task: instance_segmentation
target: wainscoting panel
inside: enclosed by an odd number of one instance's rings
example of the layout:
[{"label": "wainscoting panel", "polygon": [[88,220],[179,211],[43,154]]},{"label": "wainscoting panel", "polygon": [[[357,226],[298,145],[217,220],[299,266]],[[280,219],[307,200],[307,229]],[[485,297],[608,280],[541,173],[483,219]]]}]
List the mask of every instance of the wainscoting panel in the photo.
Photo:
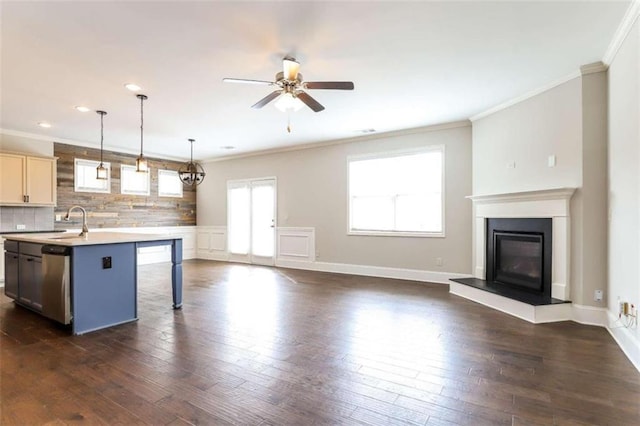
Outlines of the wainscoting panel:
[{"label": "wainscoting panel", "polygon": [[229,256],[227,252],[227,230],[226,226],[197,226],[197,258],[213,260],[228,260]]},{"label": "wainscoting panel", "polygon": [[281,260],[291,260],[311,262],[315,262],[315,228],[309,227],[278,227],[276,231],[277,250],[276,263]]}]

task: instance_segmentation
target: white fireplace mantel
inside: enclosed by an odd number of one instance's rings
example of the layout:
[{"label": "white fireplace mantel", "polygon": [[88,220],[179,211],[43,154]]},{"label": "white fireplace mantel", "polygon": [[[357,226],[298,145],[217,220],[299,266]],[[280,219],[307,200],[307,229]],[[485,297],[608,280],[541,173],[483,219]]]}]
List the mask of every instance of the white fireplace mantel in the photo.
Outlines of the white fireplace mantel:
[{"label": "white fireplace mantel", "polygon": [[466,197],[473,201],[475,214],[475,222],[473,270],[476,278],[486,279],[485,264],[486,230],[486,218],[552,218],[552,297],[563,300],[570,300],[570,199],[577,188],[560,188],[553,189],[511,193],[472,196]]}]

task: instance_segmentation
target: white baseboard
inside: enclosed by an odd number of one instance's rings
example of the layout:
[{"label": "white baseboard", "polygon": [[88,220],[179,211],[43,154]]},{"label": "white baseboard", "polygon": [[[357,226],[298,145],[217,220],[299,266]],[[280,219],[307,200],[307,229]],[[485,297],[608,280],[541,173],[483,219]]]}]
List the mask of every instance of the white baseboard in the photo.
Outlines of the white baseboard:
[{"label": "white baseboard", "polygon": [[638,336],[637,328],[632,329],[624,327],[619,321],[616,314],[615,316],[611,311],[608,311],[608,323],[606,328],[627,357],[639,372],[640,370],[640,339]]},{"label": "white baseboard", "polygon": [[608,317],[606,308],[594,307],[583,305],[573,304],[573,321],[583,324],[587,325],[591,325],[604,327],[608,327]]},{"label": "white baseboard", "polygon": [[336,273],[378,277],[447,284],[451,278],[460,278],[467,277],[468,274],[451,273],[447,272],[421,270],[374,266],[323,262],[315,262],[292,260],[276,259],[276,266],[279,267]]},{"label": "white baseboard", "polygon": [[196,257],[197,259],[201,259],[221,261],[229,261],[229,254],[225,251],[216,251],[202,250],[198,250]]}]

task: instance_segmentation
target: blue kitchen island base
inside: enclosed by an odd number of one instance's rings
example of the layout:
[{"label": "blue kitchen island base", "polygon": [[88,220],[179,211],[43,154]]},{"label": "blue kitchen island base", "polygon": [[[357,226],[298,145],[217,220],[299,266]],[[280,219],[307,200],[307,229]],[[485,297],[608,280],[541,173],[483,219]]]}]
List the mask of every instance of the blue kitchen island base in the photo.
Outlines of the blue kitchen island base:
[{"label": "blue kitchen island base", "polygon": [[71,261],[72,305],[72,334],[81,334],[137,320],[137,248],[164,245],[172,245],[172,285],[173,309],[182,308],[182,239],[171,240],[149,241],[72,247]]},{"label": "blue kitchen island base", "polygon": [[[182,237],[168,238],[162,235],[107,232],[92,232],[80,236],[71,234],[41,235],[13,235],[5,237],[7,241],[5,248],[9,259],[25,257],[23,269],[9,267],[5,272],[5,280],[9,279],[6,295],[41,314],[64,324],[71,322],[73,334],[81,334],[137,320],[137,248],[167,245],[171,246],[173,309],[182,309]],[[40,248],[44,254],[41,262],[26,262],[35,254],[40,254]],[[43,287],[47,296],[40,304]],[[43,279],[43,270],[51,272]],[[61,261],[53,260],[62,256],[66,257]],[[67,313],[60,317],[59,312]]]}]

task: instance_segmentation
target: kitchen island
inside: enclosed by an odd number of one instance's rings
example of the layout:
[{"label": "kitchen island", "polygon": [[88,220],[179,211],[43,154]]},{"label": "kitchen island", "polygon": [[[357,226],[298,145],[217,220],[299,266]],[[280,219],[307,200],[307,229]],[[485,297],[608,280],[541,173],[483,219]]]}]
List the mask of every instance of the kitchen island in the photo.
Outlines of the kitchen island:
[{"label": "kitchen island", "polygon": [[[163,235],[114,232],[91,232],[83,236],[67,233],[7,235],[5,245],[5,294],[23,306],[64,323],[69,322],[49,313],[59,311],[58,300],[68,303],[68,312],[73,334],[81,334],[100,329],[137,320],[137,248],[152,246],[171,245],[173,309],[180,309],[182,305],[182,238]],[[61,281],[66,281],[68,288],[52,289],[52,276],[57,270]]]}]

